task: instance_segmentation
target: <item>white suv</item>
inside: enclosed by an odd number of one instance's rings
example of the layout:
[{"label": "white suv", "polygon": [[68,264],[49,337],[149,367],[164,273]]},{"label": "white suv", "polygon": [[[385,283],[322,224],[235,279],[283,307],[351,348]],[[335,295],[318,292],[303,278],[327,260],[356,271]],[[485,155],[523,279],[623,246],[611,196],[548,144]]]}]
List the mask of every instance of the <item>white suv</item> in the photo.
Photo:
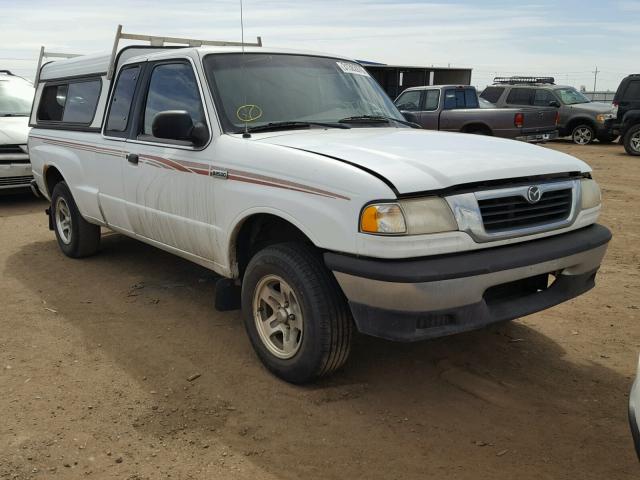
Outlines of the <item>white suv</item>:
[{"label": "white suv", "polygon": [[27,147],[27,140],[29,128],[28,124],[29,114],[34,96],[34,89],[31,83],[7,70],[0,70],[0,191],[12,189],[28,188],[32,179],[31,169]]},{"label": "white suv", "polygon": [[611,233],[596,223],[600,209],[600,192],[588,165],[568,155],[518,142],[463,134],[426,131],[409,126],[388,97],[360,65],[348,58],[259,47],[195,47],[162,49],[125,48],[114,61],[114,81],[108,80],[109,56],[76,58],[46,64],[40,72],[29,144],[37,187],[51,200],[50,223],[63,253],[74,258],[97,253],[103,226],[199,263],[224,277],[216,289],[216,304],[222,308],[241,307],[248,335],[260,359],[275,374],[291,382],[306,382],[335,371],[346,362],[354,328],[363,333],[400,341],[413,341],[461,332],[530,314],[574,297],[592,288]]}]

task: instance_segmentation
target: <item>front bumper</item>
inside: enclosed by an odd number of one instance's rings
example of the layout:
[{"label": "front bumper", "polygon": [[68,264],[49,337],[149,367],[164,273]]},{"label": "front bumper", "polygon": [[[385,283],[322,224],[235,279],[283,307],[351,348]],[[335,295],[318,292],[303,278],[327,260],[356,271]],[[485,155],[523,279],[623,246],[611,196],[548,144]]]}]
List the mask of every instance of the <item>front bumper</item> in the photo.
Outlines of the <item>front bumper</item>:
[{"label": "front bumper", "polygon": [[334,274],[348,300],[357,327],[363,333],[398,341],[412,341],[443,336],[479,328],[489,324],[521,317],[548,308],[584,293],[595,285],[595,275],[604,256],[611,234],[605,227],[597,224],[572,232],[536,240],[476,251],[415,259],[387,260],[359,258],[330,252],[324,254],[325,264]]},{"label": "front bumper", "polygon": [[33,179],[31,163],[4,163],[0,163],[0,190],[23,188],[29,188],[31,180]]}]

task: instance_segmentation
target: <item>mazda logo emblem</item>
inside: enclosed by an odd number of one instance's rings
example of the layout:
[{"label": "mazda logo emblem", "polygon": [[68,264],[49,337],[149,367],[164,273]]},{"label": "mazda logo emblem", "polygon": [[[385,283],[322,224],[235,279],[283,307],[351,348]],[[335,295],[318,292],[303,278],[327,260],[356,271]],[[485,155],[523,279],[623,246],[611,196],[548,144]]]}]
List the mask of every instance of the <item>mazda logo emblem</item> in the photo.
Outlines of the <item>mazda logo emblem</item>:
[{"label": "mazda logo emblem", "polygon": [[536,203],[540,200],[541,196],[541,192],[539,187],[537,186],[530,186],[527,191],[526,198],[528,202],[532,204]]}]

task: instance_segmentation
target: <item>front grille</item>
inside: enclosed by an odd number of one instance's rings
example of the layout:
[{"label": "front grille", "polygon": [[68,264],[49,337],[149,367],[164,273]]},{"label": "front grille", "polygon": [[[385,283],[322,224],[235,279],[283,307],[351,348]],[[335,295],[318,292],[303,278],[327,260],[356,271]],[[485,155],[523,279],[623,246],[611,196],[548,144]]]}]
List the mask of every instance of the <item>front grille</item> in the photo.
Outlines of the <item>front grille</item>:
[{"label": "front grille", "polygon": [[17,185],[28,185],[34,177],[30,175],[25,176],[1,177],[0,178],[0,187],[12,186]]},{"label": "front grille", "polygon": [[19,145],[0,145],[0,154],[24,154],[25,152],[21,149]]},{"label": "front grille", "polygon": [[557,190],[544,192],[538,202],[531,204],[523,197],[518,195],[512,196],[479,200],[478,203],[482,217],[485,231],[489,233],[544,225],[558,221],[565,220],[570,214],[572,206],[572,188]]}]

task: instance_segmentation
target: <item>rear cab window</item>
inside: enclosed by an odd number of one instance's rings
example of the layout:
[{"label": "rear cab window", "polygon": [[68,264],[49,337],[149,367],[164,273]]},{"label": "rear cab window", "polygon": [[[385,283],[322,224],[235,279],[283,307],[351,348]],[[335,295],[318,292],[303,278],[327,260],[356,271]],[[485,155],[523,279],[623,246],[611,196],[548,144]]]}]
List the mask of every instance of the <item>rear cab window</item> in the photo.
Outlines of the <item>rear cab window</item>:
[{"label": "rear cab window", "polygon": [[456,88],[454,89],[449,89],[445,90],[444,109],[478,108],[479,106],[477,95],[475,89],[465,88]]},{"label": "rear cab window", "polygon": [[66,82],[60,82],[44,86],[37,112],[37,124],[56,124],[60,127],[89,126],[94,119],[103,81],[99,78],[93,78]]}]

